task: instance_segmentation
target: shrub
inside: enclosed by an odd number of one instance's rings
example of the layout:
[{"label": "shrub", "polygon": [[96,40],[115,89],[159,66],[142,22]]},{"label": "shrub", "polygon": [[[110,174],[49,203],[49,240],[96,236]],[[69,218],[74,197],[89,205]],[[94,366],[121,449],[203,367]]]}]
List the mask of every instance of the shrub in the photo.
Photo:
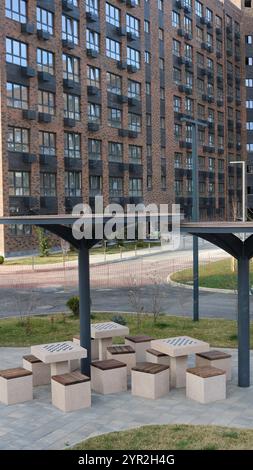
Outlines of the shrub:
[{"label": "shrub", "polygon": [[124,325],[128,324],[127,323],[127,322],[124,317],[123,317],[120,315],[114,315],[111,320],[112,321],[119,324]]},{"label": "shrub", "polygon": [[79,316],[79,298],[78,296],[74,296],[70,298],[69,298],[66,304],[69,309],[70,309],[74,316]]},{"label": "shrub", "polygon": [[1,254],[0,257],[0,265],[4,263],[4,258]]}]

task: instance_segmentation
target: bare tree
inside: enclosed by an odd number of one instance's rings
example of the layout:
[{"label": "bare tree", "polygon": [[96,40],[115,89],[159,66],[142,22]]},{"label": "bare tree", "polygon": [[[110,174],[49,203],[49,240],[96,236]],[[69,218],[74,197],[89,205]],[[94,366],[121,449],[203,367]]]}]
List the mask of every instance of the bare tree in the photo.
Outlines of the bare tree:
[{"label": "bare tree", "polygon": [[23,326],[27,329],[27,334],[31,333],[31,315],[34,313],[36,305],[38,304],[39,294],[32,288],[24,290],[23,291],[22,286],[16,286],[15,293],[15,301],[17,310],[19,315],[20,323]]},{"label": "bare tree", "polygon": [[161,312],[161,303],[164,293],[165,284],[163,280],[157,270],[153,270],[149,276],[151,283],[150,287],[151,291],[152,299],[152,308],[153,318],[154,324],[155,324]]},{"label": "bare tree", "polygon": [[141,327],[141,318],[143,314],[144,310],[144,308],[141,289],[141,285],[138,281],[134,275],[130,275],[129,296],[129,300],[130,304],[132,307],[134,312],[136,312],[137,324],[137,330],[140,331]]}]

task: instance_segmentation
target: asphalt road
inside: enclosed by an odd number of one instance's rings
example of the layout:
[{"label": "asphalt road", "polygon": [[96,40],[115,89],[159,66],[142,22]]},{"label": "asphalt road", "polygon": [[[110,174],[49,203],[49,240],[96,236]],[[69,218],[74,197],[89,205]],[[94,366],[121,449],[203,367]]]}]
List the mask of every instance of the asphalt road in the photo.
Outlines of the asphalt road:
[{"label": "asphalt road", "polygon": [[[30,314],[43,314],[63,312],[67,312],[66,303],[67,299],[71,296],[77,294],[76,288],[71,288],[65,289],[61,288],[19,289],[15,291],[15,296],[12,289],[5,288],[0,290],[1,300],[0,317]],[[91,295],[92,301],[92,309],[95,311],[132,312],[135,311],[129,299],[129,288],[125,287],[117,287],[119,288],[97,289],[92,289]],[[233,294],[225,294],[205,292],[200,292],[200,317],[214,317],[232,319],[236,319],[237,300],[237,296]],[[192,316],[192,290],[184,288],[167,285],[163,289],[161,293],[161,311],[166,312],[172,315],[179,315]],[[140,288],[140,298],[146,312],[151,312],[153,286],[150,285]],[[251,307],[253,303],[253,297],[251,297]]]}]

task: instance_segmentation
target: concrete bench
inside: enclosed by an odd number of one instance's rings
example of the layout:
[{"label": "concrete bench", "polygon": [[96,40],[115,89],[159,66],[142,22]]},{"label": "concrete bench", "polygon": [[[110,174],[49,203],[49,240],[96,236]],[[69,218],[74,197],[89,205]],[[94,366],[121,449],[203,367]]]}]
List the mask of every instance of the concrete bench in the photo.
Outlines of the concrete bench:
[{"label": "concrete bench", "polygon": [[45,385],[50,384],[51,379],[50,364],[46,364],[44,363],[33,355],[27,355],[23,356],[23,367],[27,370],[32,372],[33,376],[33,386]]},{"label": "concrete bench", "polygon": [[131,374],[131,370],[136,364],[136,355],[135,351],[131,346],[127,345],[116,345],[107,348],[107,359],[114,359],[118,360],[123,363],[126,364],[127,368],[127,374],[129,375]]},{"label": "concrete bench", "polygon": [[19,368],[15,368],[3,370],[0,371],[0,401],[7,405],[25,402],[33,399],[33,391],[32,372],[20,367]]},{"label": "concrete bench", "polygon": [[231,380],[232,364],[232,357],[231,355],[221,351],[217,350],[212,350],[205,352],[196,354],[196,366],[199,367],[204,366],[215,367],[226,371],[226,381]]},{"label": "concrete bench", "polygon": [[125,344],[130,346],[135,350],[136,354],[136,362],[145,362],[146,358],[146,350],[150,348],[151,346],[151,340],[153,340],[154,339],[149,336],[145,335],[139,335],[135,336],[126,336],[125,339]]},{"label": "concrete bench", "polygon": [[68,373],[60,375],[51,376],[52,404],[56,407],[65,412],[68,412],[81,409],[86,408],[91,406],[91,385],[90,378],[76,371],[77,372]]},{"label": "concrete bench", "polygon": [[115,393],[119,392],[123,392],[127,390],[127,368],[126,364],[117,360],[111,359],[106,360],[96,361],[91,364],[91,386],[94,391],[98,393],[105,394]]},{"label": "concrete bench", "polygon": [[191,399],[199,402],[204,404],[220,400],[226,399],[226,376],[225,371],[214,367],[203,366],[201,367],[189,368],[186,372],[186,396]]},{"label": "concrete bench", "polygon": [[156,399],[166,395],[169,393],[170,386],[170,382],[169,365],[164,365],[156,364],[149,362],[144,363],[137,363],[136,366],[132,368],[132,395],[140,396],[145,398]]},{"label": "concrete bench", "polygon": [[146,350],[146,361],[149,362],[156,363],[154,364],[159,364],[170,365],[170,357],[164,353],[152,348]]}]

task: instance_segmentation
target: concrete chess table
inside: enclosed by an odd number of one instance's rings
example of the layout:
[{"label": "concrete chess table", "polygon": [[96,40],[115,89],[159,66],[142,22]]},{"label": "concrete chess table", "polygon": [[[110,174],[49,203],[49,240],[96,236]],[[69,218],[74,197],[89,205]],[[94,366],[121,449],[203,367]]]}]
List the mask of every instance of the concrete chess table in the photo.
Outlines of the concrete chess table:
[{"label": "concrete chess table", "polygon": [[186,336],[179,336],[171,338],[161,339],[151,341],[151,347],[158,351],[164,353],[170,357],[170,371],[171,387],[175,387],[178,388],[186,386],[186,379],[187,357],[190,354],[192,354],[209,351],[210,345],[203,341],[193,338]]},{"label": "concrete chess table", "polygon": [[122,336],[124,337],[129,334],[129,328],[123,325],[113,322],[103,322],[101,323],[97,323],[91,324],[91,337],[98,341],[99,355],[99,360],[103,360],[107,359],[107,348],[112,346],[112,338],[115,337]]},{"label": "concrete chess table", "polygon": [[70,341],[66,341],[64,342],[60,342],[47,344],[37,345],[31,347],[31,353],[43,362],[51,365],[51,376],[60,374],[69,373],[69,361],[88,357],[87,356],[87,351],[83,348],[76,344]]}]

